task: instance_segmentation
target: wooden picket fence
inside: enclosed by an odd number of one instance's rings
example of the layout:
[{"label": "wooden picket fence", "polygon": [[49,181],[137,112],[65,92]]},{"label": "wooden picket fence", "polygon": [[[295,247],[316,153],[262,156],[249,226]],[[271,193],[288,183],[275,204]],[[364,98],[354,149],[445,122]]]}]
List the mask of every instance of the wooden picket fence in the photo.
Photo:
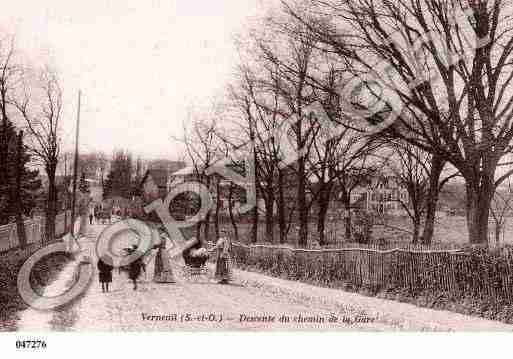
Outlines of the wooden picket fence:
[{"label": "wooden picket fence", "polygon": [[278,277],[315,283],[335,287],[349,284],[355,287],[365,287],[377,292],[389,289],[400,289],[414,295],[422,292],[445,293],[450,296],[469,296],[480,299],[487,299],[504,303],[513,303],[513,273],[512,269],[513,257],[509,254],[494,254],[486,252],[463,252],[459,250],[417,250],[396,248],[388,250],[371,249],[367,248],[315,249],[302,249],[265,245],[246,245],[234,242],[233,247],[234,263],[241,268],[254,268]]},{"label": "wooden picket fence", "polygon": [[[27,244],[41,243],[45,241],[44,235],[45,223],[45,217],[37,217],[33,219],[25,221],[25,227],[27,240]],[[17,228],[15,223],[11,223],[0,227],[0,252],[3,252],[15,249],[20,247],[17,232]],[[56,216],[56,236],[59,237],[67,232],[66,223],[68,227],[71,220],[71,215],[69,211],[66,213],[61,213]]]}]

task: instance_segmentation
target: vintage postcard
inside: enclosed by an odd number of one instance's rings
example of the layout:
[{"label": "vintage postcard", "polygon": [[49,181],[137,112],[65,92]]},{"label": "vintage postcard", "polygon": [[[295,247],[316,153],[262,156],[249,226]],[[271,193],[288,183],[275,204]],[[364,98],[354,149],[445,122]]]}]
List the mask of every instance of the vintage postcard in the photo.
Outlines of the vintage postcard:
[{"label": "vintage postcard", "polygon": [[275,0],[21,1],[6,3],[0,16],[0,331],[17,333],[16,349],[45,349],[44,337],[23,337],[25,332],[161,332],[180,331],[481,332],[504,332],[513,330],[513,49],[512,30],[513,2],[497,0],[351,0]]}]

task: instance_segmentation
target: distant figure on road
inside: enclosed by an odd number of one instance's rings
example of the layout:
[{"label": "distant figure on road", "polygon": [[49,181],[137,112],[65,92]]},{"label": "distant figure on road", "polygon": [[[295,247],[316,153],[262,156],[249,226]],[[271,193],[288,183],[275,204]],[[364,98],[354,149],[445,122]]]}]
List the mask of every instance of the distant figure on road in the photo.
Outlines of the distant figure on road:
[{"label": "distant figure on road", "polygon": [[101,284],[102,288],[102,292],[109,292],[109,285],[112,281],[113,262],[111,256],[105,255],[98,260],[97,266],[99,273],[99,280]]},{"label": "distant figure on road", "polygon": [[231,241],[224,231],[223,231],[222,235],[217,242],[213,250],[217,250],[216,266],[215,277],[219,284],[226,284],[232,279],[231,256]]},{"label": "distant figure on road", "polygon": [[143,261],[143,254],[141,253],[137,253],[137,245],[133,245],[132,247],[127,250],[129,256],[133,255],[138,254],[137,259],[133,260],[128,266],[128,271],[130,280],[132,280],[133,284],[134,288],[132,289],[137,290],[137,281],[142,271],[146,271],[144,262]]}]

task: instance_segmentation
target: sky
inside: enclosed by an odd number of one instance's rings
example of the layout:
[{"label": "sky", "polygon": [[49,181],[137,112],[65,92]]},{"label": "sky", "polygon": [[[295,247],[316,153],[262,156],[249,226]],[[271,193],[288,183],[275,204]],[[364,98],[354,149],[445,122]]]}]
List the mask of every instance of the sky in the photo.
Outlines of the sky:
[{"label": "sky", "polygon": [[239,55],[233,41],[234,36],[245,31],[249,23],[257,17],[265,14],[271,0],[90,0],[86,1],[66,0],[37,1],[31,0],[17,0],[6,3],[0,15],[0,30],[15,34],[17,48],[35,64],[48,64],[57,70],[64,91],[63,142],[65,149],[73,149],[79,88],[82,93],[80,150],[84,152],[100,150],[110,153],[117,148],[130,149],[134,154],[149,158],[177,158],[183,146],[171,140],[171,136],[181,136],[183,123],[190,108],[207,104],[222,93],[232,74]]}]

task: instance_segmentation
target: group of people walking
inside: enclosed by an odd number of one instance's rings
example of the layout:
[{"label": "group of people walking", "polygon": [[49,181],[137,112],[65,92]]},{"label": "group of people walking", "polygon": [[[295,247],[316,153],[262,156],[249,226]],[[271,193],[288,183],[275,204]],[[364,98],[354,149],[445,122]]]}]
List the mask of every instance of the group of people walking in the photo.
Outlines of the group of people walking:
[{"label": "group of people walking", "polygon": [[[219,238],[213,247],[209,250],[203,247],[205,252],[216,254],[215,278],[219,284],[228,284],[232,277],[231,249],[232,251],[231,241],[227,235]],[[176,283],[171,264],[171,259],[166,249],[166,244],[164,239],[161,242],[153,246],[151,250],[156,250],[153,281],[157,283]],[[131,247],[126,249],[126,253],[127,265],[120,267],[120,271],[126,271],[133,286],[133,290],[137,290],[137,285],[142,272],[146,273],[146,263],[144,262],[145,254],[137,252],[137,245]],[[112,259],[107,256],[98,259],[97,267],[99,274],[99,280],[101,284],[102,292],[109,292],[109,284],[112,283],[112,273],[114,268]],[[190,247],[184,251],[184,259],[186,258],[185,251],[190,251]],[[202,246],[202,242],[198,241],[199,245]],[[191,264],[186,260],[186,265]]]},{"label": "group of people walking", "polygon": [[105,222],[111,223],[112,221],[112,212],[109,210],[100,205],[97,205],[89,209],[89,224],[91,225],[95,223],[100,224],[105,224]]},{"label": "group of people walking", "polygon": [[122,208],[117,206],[111,207],[102,204],[98,204],[90,207],[88,215],[90,225],[95,224],[93,223],[100,224],[104,224],[108,223],[108,224],[112,223],[112,217],[115,216],[123,218],[131,217],[132,213],[131,209],[127,208]]}]

